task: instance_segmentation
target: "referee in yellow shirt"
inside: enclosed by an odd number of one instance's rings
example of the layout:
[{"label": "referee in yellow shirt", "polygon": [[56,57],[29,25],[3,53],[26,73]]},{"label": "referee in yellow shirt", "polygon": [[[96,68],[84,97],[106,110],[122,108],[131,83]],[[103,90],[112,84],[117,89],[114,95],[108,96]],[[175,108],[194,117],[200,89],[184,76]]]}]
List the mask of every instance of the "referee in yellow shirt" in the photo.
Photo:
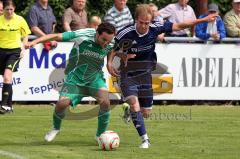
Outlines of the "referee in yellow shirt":
[{"label": "referee in yellow shirt", "polygon": [[3,15],[0,16],[0,74],[3,75],[2,101],[1,104],[0,110],[0,114],[4,114],[10,112],[12,112],[13,108],[12,107],[12,78],[13,72],[16,72],[18,67],[20,56],[21,51],[24,51],[21,49],[22,43],[24,44],[28,42],[28,34],[30,34],[31,33],[29,28],[26,22],[23,17],[16,15],[14,11],[16,7],[13,1],[11,0],[5,0],[3,3]]}]

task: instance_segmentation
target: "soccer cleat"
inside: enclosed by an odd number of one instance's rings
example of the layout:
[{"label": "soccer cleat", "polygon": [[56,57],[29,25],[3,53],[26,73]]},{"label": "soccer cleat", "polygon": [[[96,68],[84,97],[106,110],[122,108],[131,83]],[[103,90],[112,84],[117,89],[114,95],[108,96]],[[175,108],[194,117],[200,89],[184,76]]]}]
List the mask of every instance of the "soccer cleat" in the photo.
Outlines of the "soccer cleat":
[{"label": "soccer cleat", "polygon": [[122,117],[122,118],[125,123],[129,123],[131,121],[130,110],[130,105],[127,103],[123,103],[122,108],[123,106],[123,112],[124,110],[123,114],[124,113]]},{"label": "soccer cleat", "polygon": [[145,139],[139,147],[140,148],[144,148],[145,149],[149,148],[151,144],[150,145],[150,140],[148,138],[146,141]]},{"label": "soccer cleat", "polygon": [[48,132],[45,136],[45,141],[50,142],[54,139],[59,132],[61,130],[58,130],[54,128]]},{"label": "soccer cleat", "polygon": [[12,113],[13,112],[13,108],[9,106],[3,105],[0,107],[0,114]]}]

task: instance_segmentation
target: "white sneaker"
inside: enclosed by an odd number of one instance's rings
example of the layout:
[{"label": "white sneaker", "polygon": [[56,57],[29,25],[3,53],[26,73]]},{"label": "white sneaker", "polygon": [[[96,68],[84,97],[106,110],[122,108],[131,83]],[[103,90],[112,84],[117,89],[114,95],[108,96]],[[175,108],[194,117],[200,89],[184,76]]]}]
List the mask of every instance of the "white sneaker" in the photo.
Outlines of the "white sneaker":
[{"label": "white sneaker", "polygon": [[150,147],[150,145],[151,145],[149,140],[147,139],[148,140],[143,141],[141,145],[140,144],[139,148],[143,148],[146,149]]},{"label": "white sneaker", "polygon": [[54,129],[54,128],[48,132],[45,136],[45,141],[50,142],[54,139],[59,132],[61,130]]},{"label": "white sneaker", "polygon": [[7,106],[3,105],[1,106],[0,107],[0,114],[12,113],[13,112],[13,108],[9,106],[5,105]]}]

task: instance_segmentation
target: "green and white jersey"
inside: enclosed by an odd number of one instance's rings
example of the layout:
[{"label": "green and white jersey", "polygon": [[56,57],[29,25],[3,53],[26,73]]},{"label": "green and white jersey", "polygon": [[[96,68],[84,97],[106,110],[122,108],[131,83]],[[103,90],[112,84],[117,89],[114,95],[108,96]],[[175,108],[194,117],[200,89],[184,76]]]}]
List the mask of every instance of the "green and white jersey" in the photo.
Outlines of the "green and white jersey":
[{"label": "green and white jersey", "polygon": [[67,74],[67,79],[65,79],[69,82],[73,81],[72,82],[80,84],[84,84],[92,81],[99,77],[103,77],[103,73],[102,68],[104,64],[104,59],[106,55],[110,52],[113,46],[113,43],[109,44],[106,48],[102,48],[99,44],[96,43],[95,38],[96,34],[96,30],[91,28],[86,28],[88,29],[81,29],[76,31],[70,32],[65,32],[61,35],[63,35],[63,41],[73,41],[74,43],[73,49],[71,51],[67,67],[65,71],[66,76]]}]

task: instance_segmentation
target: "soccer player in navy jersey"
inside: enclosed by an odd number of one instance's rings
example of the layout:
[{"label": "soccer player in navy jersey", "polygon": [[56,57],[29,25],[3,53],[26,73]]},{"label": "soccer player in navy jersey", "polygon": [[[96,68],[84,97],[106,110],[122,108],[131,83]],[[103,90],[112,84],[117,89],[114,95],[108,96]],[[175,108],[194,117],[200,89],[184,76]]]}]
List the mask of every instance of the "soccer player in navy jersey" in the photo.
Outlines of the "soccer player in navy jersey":
[{"label": "soccer player in navy jersey", "polygon": [[[107,68],[111,75],[116,76],[120,76],[120,86],[123,97],[126,102],[130,105],[129,112],[134,125],[138,133],[142,140],[142,145],[141,143],[140,148],[150,148],[150,143],[149,138],[145,129],[143,116],[146,117],[150,114],[152,106],[153,101],[152,80],[151,72],[155,66],[157,60],[155,51],[155,43],[158,35],[164,32],[170,32],[184,29],[190,27],[194,25],[202,22],[209,21],[218,15],[217,14],[205,17],[205,18],[176,24],[176,23],[165,22],[164,24],[157,22],[152,23],[153,17],[154,17],[149,5],[145,4],[141,4],[137,6],[135,14],[135,24],[126,27],[120,30],[115,38],[115,51],[108,55],[108,59]],[[120,68],[120,72],[114,68],[113,64],[113,60],[114,56],[118,56],[122,58]],[[135,55],[134,57],[128,60],[129,54]]]}]

